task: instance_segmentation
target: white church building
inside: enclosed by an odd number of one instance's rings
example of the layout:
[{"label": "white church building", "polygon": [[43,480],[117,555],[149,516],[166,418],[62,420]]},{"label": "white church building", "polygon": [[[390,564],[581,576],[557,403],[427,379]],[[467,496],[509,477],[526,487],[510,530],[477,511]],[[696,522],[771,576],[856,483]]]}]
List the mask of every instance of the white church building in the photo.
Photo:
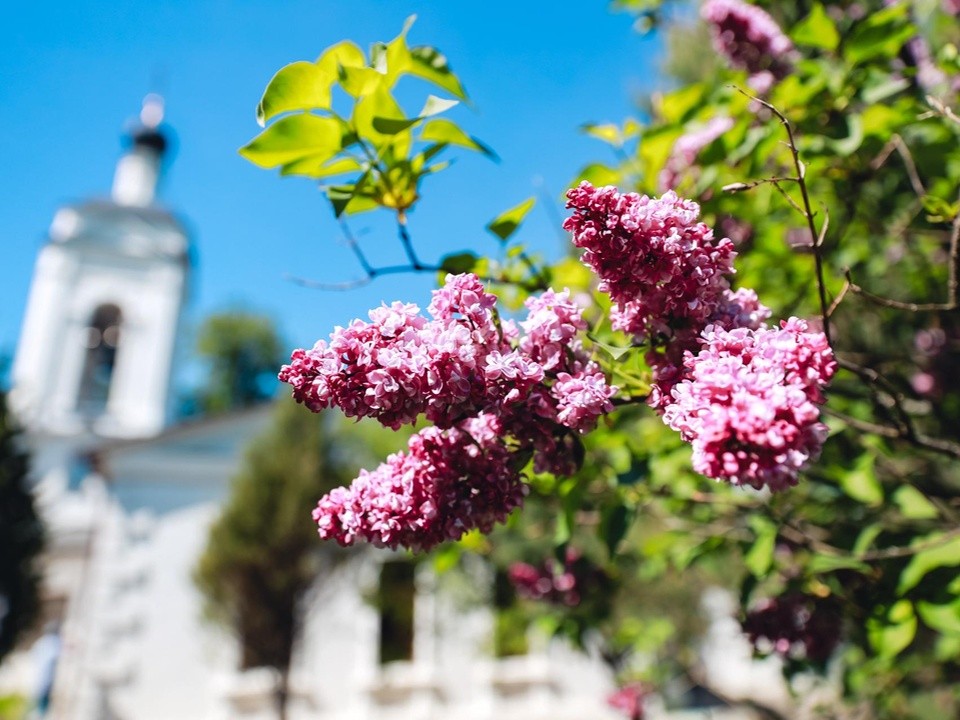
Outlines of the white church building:
[{"label": "white church building", "polygon": [[[48,633],[56,636],[56,663],[47,717],[59,720],[218,720],[274,718],[271,675],[265,671],[238,672],[236,644],[224,631],[203,622],[200,597],[190,579],[210,525],[243,458],[244,444],[266,427],[272,408],[262,407],[207,419],[175,423],[170,384],[194,253],[184,224],[156,200],[167,145],[160,98],[150,96],[117,167],[110,197],[65,205],[53,217],[48,240],[39,252],[12,375],[11,406],[28,432],[39,503],[49,530],[44,589]],[[400,556],[370,548],[337,568],[312,608],[292,673],[291,720],[612,720],[623,717],[605,704],[615,682],[603,664],[556,641],[532,637],[527,656],[493,658],[493,615],[483,606],[466,607],[448,594],[425,562],[410,576],[414,619],[408,654],[399,660],[383,657],[380,611],[369,601],[383,578],[380,569]],[[36,645],[13,654],[0,668],[0,693],[33,695],[41,674]],[[784,690],[773,672],[755,678],[781,703]],[[709,717],[701,712],[665,713],[652,706],[647,717]],[[719,707],[709,718],[750,718]]]}]

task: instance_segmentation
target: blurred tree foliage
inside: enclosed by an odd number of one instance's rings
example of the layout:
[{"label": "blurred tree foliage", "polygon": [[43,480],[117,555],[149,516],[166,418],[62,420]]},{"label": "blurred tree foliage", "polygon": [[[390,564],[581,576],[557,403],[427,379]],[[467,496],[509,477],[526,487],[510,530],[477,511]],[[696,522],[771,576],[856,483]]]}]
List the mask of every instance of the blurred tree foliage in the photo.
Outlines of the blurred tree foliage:
[{"label": "blurred tree foliage", "polygon": [[231,629],[239,641],[241,669],[268,667],[277,670],[279,679],[276,690],[278,712],[285,717],[289,670],[310,593],[343,555],[318,543],[309,510],[326,491],[352,480],[360,464],[374,462],[381,454],[393,450],[403,437],[368,423],[358,427],[333,414],[310,415],[287,399],[277,402],[270,427],[248,447],[242,469],[233,481],[227,504],[211,529],[206,547],[195,569],[194,578],[205,599],[208,616]]},{"label": "blurred tree foliage", "polygon": [[277,369],[284,359],[284,349],[274,322],[266,316],[244,311],[234,311],[214,314],[205,319],[198,332],[196,350],[198,354],[209,366],[207,380],[200,392],[199,403],[203,412],[216,413],[247,406],[269,398],[274,394]]},{"label": "blurred tree foliage", "polygon": [[44,527],[38,514],[28,480],[28,456],[24,449],[20,431],[7,408],[6,393],[0,393],[0,549],[0,661],[15,647],[18,641],[31,627],[39,615],[41,574],[39,562],[44,546]]}]

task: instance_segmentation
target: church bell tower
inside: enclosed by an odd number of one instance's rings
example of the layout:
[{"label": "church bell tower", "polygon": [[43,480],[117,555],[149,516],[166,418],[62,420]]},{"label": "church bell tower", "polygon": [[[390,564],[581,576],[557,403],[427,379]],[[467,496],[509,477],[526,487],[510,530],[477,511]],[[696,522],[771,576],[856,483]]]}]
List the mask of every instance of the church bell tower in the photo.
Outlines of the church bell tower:
[{"label": "church bell tower", "polygon": [[146,97],[137,125],[128,135],[128,148],[118,162],[110,197],[63,206],[54,216],[47,241],[38,256],[14,365],[10,401],[21,422],[32,432],[57,436],[91,435],[118,438],[143,438],[158,434],[171,416],[170,382],[173,358],[190,266],[190,240],[184,227],[174,215],[156,203],[155,197],[169,143],[162,126],[163,103],[156,95]]}]

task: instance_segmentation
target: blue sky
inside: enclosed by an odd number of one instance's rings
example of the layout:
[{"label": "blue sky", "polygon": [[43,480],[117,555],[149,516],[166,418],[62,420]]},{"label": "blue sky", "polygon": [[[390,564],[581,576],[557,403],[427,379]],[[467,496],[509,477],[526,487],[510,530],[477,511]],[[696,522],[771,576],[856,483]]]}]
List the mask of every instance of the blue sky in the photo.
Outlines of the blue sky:
[{"label": "blue sky", "polygon": [[[316,186],[304,178],[284,178],[246,163],[235,151],[258,131],[253,110],[271,74],[288,62],[315,58],[326,47],[346,37],[364,46],[396,36],[406,16],[418,14],[409,42],[439,46],[466,87],[476,108],[455,107],[453,117],[498,152],[500,163],[462,152],[448,171],[425,182],[422,201],[411,217],[411,230],[422,258],[429,261],[458,248],[496,252],[496,244],[482,229],[488,220],[526,197],[543,192],[556,199],[581,166],[608,157],[606,148],[577,130],[583,122],[620,121],[634,113],[634,98],[662,84],[656,77],[657,42],[633,34],[629,15],[609,13],[605,1],[534,3],[498,0],[470,3],[447,0],[78,0],[18,4],[8,11],[0,51],[0,104],[4,120],[0,190],[3,258],[0,267],[0,353],[11,354],[16,345],[34,261],[56,208],[63,203],[108,193],[125,123],[136,115],[146,92],[161,91],[167,102],[166,119],[176,135],[177,151],[161,190],[161,201],[186,218],[194,233],[197,255],[188,323],[195,326],[207,313],[239,306],[273,315],[290,347],[306,345],[382,301],[401,299],[427,304],[432,277],[391,276],[349,293],[306,289],[288,281],[291,274],[324,281],[350,280],[361,274]],[[372,215],[363,214],[350,222],[372,262],[384,264],[399,259],[395,234]],[[563,240],[554,220],[541,201],[520,236],[533,248],[557,256]],[[412,91],[428,90],[409,78]]]}]

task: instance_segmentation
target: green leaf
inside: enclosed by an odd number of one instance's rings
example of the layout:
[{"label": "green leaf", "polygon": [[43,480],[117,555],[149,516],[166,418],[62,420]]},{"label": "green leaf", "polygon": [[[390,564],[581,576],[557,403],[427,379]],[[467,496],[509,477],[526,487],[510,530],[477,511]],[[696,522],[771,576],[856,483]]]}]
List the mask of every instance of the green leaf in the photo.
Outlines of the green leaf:
[{"label": "green leaf", "polygon": [[409,52],[410,60],[407,72],[429,82],[463,100],[467,100],[467,95],[460,81],[452,71],[446,58],[437,48],[426,46],[413,47]]},{"label": "green leaf", "polygon": [[487,230],[498,237],[501,242],[506,242],[516,231],[530,210],[534,207],[536,201],[535,197],[531,197],[502,213],[492,220],[486,227]]},{"label": "green leaf", "polygon": [[367,184],[370,174],[368,170],[356,183],[339,186],[330,186],[323,189],[329,200],[334,211],[335,217],[339,218],[344,214],[354,214],[374,209],[380,206]]},{"label": "green leaf", "polygon": [[611,345],[600,340],[592,334],[588,333],[588,338],[598,347],[604,350],[614,361],[618,360],[633,349],[635,349],[632,346],[618,347]]},{"label": "green leaf", "polygon": [[581,169],[577,177],[578,181],[586,180],[596,187],[601,187],[607,185],[616,185],[620,183],[622,176],[620,172],[600,163],[593,163]]},{"label": "green leaf", "polygon": [[429,117],[439,114],[457,105],[460,101],[439,98],[433,95],[429,95],[420,114],[413,118],[396,118],[374,117],[372,122],[375,129],[382,134],[395,134],[407,129]]},{"label": "green leaf", "polygon": [[843,569],[855,570],[861,573],[868,574],[871,569],[869,565],[852,557],[848,557],[818,554],[811,559],[806,569],[812,574],[825,573]]},{"label": "green leaf", "polygon": [[492,159],[498,159],[493,150],[475,138],[466,134],[457,124],[450,120],[442,118],[428,120],[423,126],[419,139],[425,142],[434,142],[463,147],[480,152]]},{"label": "green leaf", "polygon": [[876,477],[874,468],[875,456],[868,451],[860,456],[850,471],[841,473],[839,477],[839,483],[842,490],[852,498],[868,506],[875,507],[883,503],[884,498],[882,488]]},{"label": "green leaf", "polygon": [[916,605],[917,613],[927,626],[942,633],[952,635],[960,635],[960,600],[955,600],[951,603],[940,605],[920,600]]},{"label": "green leaf", "polygon": [[833,149],[835,153],[841,157],[846,157],[852,154],[859,148],[863,141],[864,135],[862,118],[859,114],[853,113],[847,116],[848,135],[846,138],[831,140],[830,145]]},{"label": "green leaf", "polygon": [[916,635],[917,621],[912,604],[906,600],[901,600],[894,604],[887,613],[885,618],[871,618],[867,623],[867,631],[869,642],[879,656],[888,659],[894,657],[910,645]]},{"label": "green leaf", "polygon": [[355,98],[362,98],[381,88],[387,89],[385,77],[374,68],[366,67],[345,67],[341,66],[339,74],[340,84],[346,92]]},{"label": "green leaf", "polygon": [[343,127],[342,122],[334,118],[318,116],[304,113],[283,117],[268,127],[239,151],[242,156],[260,167],[270,168],[289,163],[307,157],[319,158],[324,156],[328,159],[334,157],[342,148]]},{"label": "green leaf", "polygon": [[268,120],[282,113],[296,110],[329,109],[331,105],[331,88],[336,79],[336,75],[327,74],[313,62],[299,61],[281,68],[270,81],[257,107],[256,116],[258,124],[263,127]]},{"label": "green leaf", "polygon": [[458,274],[471,271],[476,265],[478,259],[477,255],[471,252],[459,252],[461,253],[449,254],[443,257],[440,264],[441,270],[448,273]]},{"label": "green leaf", "polygon": [[810,12],[805,18],[795,25],[791,34],[793,40],[798,44],[820,48],[832,51],[837,48],[840,38],[839,34],[833,22],[826,12],[822,4],[818,2],[813,5]]},{"label": "green leaf", "polygon": [[917,585],[927,573],[941,567],[955,567],[960,564],[960,537],[947,538],[943,533],[936,533],[913,540],[912,546],[923,546],[943,540],[943,542],[927,549],[921,550],[914,555],[901,573],[897,590],[898,595],[906,593]]},{"label": "green leaf", "polygon": [[936,507],[914,487],[907,485],[903,485],[893,494],[893,499],[899,508],[904,517],[912,519],[931,519],[937,517],[939,513]]},{"label": "green leaf", "polygon": [[434,116],[444,112],[458,105],[460,101],[442,98],[432,95],[428,95],[424,105],[418,116],[422,119]]},{"label": "green leaf", "polygon": [[331,160],[324,153],[316,156],[309,156],[283,165],[280,170],[281,175],[288,176],[303,176],[318,179],[323,179],[362,170],[363,166],[353,158],[339,158]]},{"label": "green leaf", "polygon": [[744,563],[754,576],[759,578],[765,576],[772,566],[777,530],[776,526],[769,520],[760,516],[753,516],[750,520],[750,524],[756,534],[754,542],[744,557]]},{"label": "green leaf", "polygon": [[380,84],[373,90],[358,100],[355,107],[352,120],[358,134],[362,138],[379,145],[402,132],[403,128],[393,129],[389,132],[379,129],[388,121],[408,121],[402,110],[385,85]]},{"label": "green leaf", "polygon": [[622,147],[623,143],[623,137],[619,127],[613,124],[607,124],[599,125],[587,123],[581,126],[581,130],[586,134],[602,141],[615,147]]},{"label": "green leaf", "polygon": [[897,55],[905,42],[915,35],[916,29],[907,20],[910,8],[910,3],[898,3],[868,15],[856,25],[844,44],[843,55],[852,66],[876,58],[891,59]]},{"label": "green leaf", "polygon": [[349,41],[342,41],[326,49],[316,61],[316,65],[326,73],[339,78],[339,68],[361,68],[366,66],[366,59],[362,50],[355,44]]},{"label": "green leaf", "polygon": [[601,520],[600,531],[610,557],[614,557],[618,547],[626,534],[632,518],[632,511],[622,504],[617,504],[604,510]]}]

